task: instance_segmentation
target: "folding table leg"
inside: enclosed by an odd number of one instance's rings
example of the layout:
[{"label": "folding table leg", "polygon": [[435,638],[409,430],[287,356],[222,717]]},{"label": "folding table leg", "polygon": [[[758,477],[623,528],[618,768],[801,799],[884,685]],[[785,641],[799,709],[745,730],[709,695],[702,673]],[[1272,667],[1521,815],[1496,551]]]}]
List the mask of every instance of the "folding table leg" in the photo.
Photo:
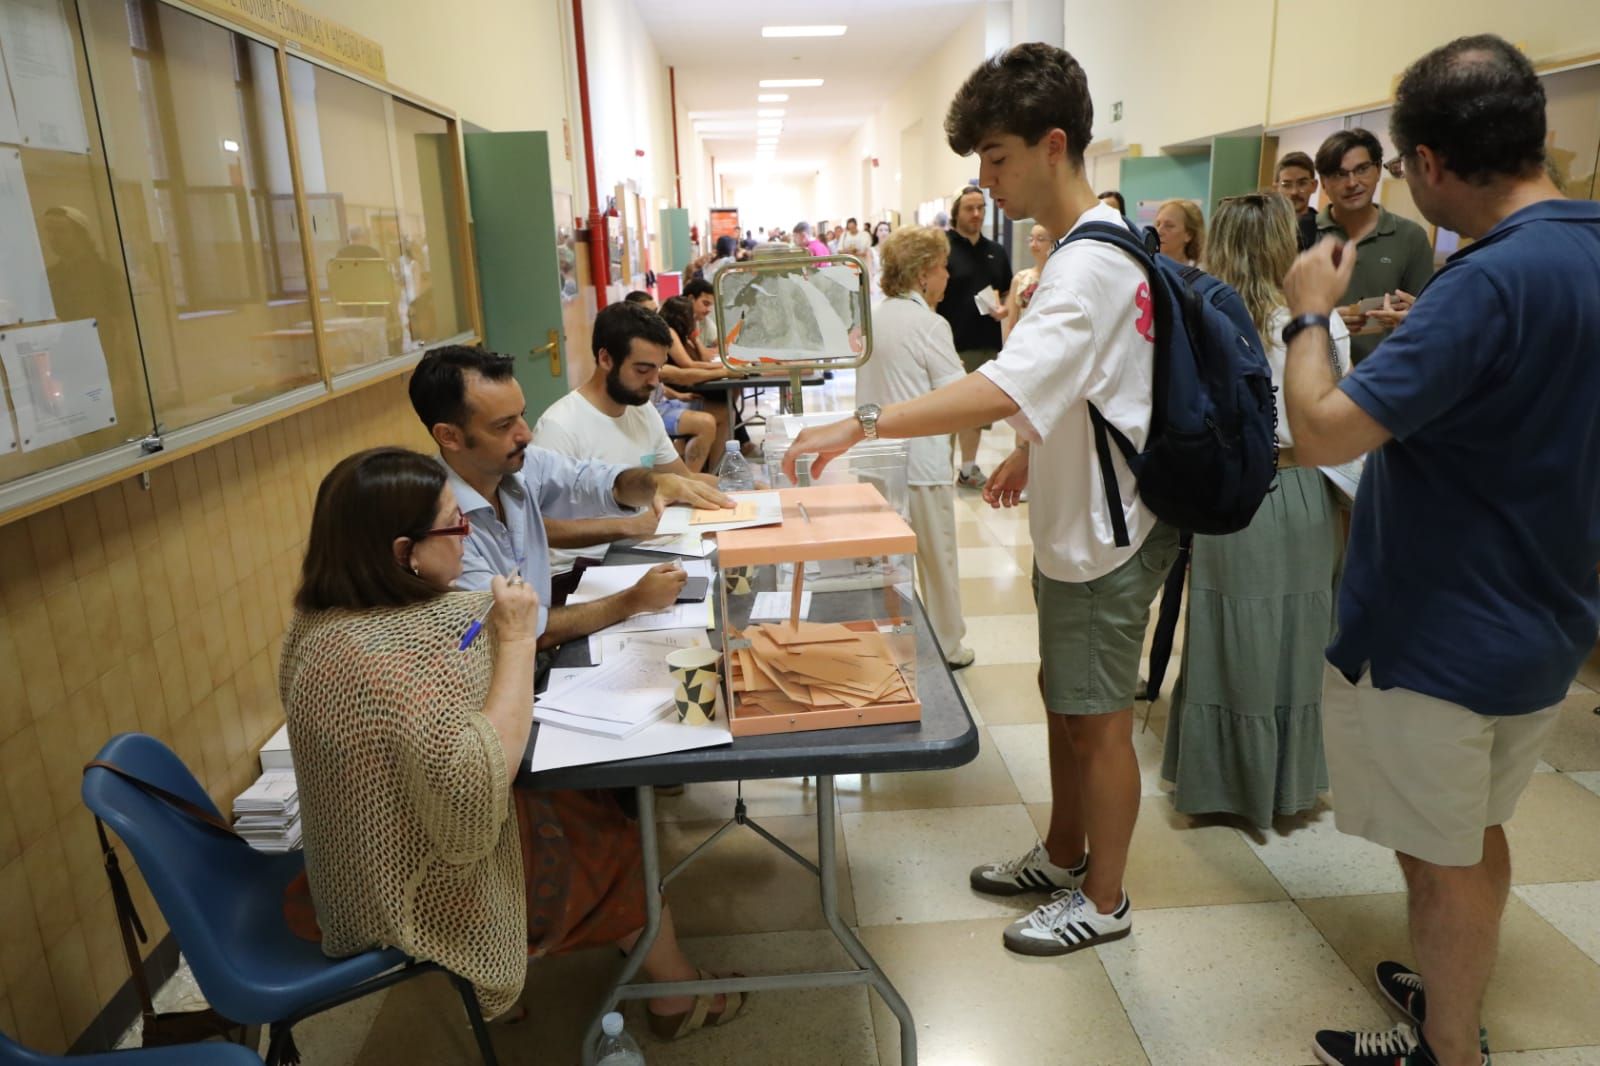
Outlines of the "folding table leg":
[{"label": "folding table leg", "polygon": [[818,811],[819,875],[822,911],[829,927],[854,962],[871,975],[870,982],[899,1023],[902,1066],[915,1066],[917,1059],[915,1023],[909,1007],[868,951],[844,922],[838,911],[836,874],[837,854],[834,821],[834,775],[818,775]]},{"label": "folding table leg", "polygon": [[599,1010],[593,1017],[585,1035],[582,1050],[582,1066],[595,1066],[595,1052],[604,1015],[615,1009],[620,1000],[619,990],[632,982],[654,944],[660,931],[662,910],[662,892],[658,836],[654,808],[655,793],[653,786],[636,786],[645,890],[646,922],[636,943],[628,954],[622,970],[607,990]]}]

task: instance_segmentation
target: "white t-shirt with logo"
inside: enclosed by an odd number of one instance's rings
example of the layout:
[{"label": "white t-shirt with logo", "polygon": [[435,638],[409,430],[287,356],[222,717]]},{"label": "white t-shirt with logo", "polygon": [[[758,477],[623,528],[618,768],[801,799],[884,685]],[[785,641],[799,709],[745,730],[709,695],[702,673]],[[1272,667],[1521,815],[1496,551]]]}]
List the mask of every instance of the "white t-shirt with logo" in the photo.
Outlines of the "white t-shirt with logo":
[{"label": "white t-shirt with logo", "polygon": [[[630,467],[665,465],[675,461],[678,456],[659,413],[651,403],[625,407],[621,416],[614,418],[598,409],[580,392],[572,391],[550,406],[538,420],[532,432],[532,444],[571,457]],[[597,545],[590,548],[570,549],[550,548],[551,571],[557,574],[567,573],[579,557],[604,557],[605,545]]]},{"label": "white t-shirt with logo", "polygon": [[[1050,255],[1026,313],[1017,322],[998,357],[979,369],[1021,408],[1009,421],[1030,444],[1030,525],[1036,565],[1046,577],[1076,584],[1104,576],[1131,558],[1158,521],[1137,495],[1135,478],[1113,442],[1111,449],[1131,545],[1116,546],[1089,413],[1090,402],[1141,450],[1150,428],[1155,320],[1146,270],[1127,253],[1104,242],[1083,239]],[[1122,224],[1116,209],[1100,204],[1081,215],[1072,228],[1094,221]]]}]

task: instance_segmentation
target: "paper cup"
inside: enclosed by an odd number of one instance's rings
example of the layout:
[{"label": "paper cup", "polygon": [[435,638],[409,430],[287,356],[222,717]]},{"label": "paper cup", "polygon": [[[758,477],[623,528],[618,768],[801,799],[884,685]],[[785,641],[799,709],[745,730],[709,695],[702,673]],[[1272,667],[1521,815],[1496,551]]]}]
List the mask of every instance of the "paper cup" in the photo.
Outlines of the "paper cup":
[{"label": "paper cup", "polygon": [[665,657],[675,685],[674,697],[678,720],[689,725],[704,725],[715,719],[720,692],[720,673],[718,668],[722,653],[710,648],[688,648],[672,652]]},{"label": "paper cup", "polygon": [[749,595],[753,589],[754,567],[732,567],[724,568],[723,575],[726,592],[730,595]]}]

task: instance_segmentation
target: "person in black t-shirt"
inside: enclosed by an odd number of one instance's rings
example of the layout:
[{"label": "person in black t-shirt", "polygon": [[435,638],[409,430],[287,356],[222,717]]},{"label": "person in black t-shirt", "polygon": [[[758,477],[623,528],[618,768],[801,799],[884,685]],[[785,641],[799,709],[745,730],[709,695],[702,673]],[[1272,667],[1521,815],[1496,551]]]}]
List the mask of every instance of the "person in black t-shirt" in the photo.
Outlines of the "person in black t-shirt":
[{"label": "person in black t-shirt", "polygon": [[1310,206],[1310,200],[1317,187],[1316,169],[1312,160],[1305,152],[1289,152],[1278,162],[1275,175],[1274,188],[1290,200],[1298,223],[1298,238],[1300,250],[1307,250],[1317,242],[1317,211]]},{"label": "person in black t-shirt", "polygon": [[[952,203],[953,225],[947,233],[950,242],[949,281],[936,311],[949,322],[955,347],[969,374],[996,357],[1002,342],[1000,321],[1005,317],[1004,301],[1011,285],[1013,274],[1008,255],[1001,245],[983,236],[981,230],[987,202],[978,186],[967,186]],[[964,487],[982,489],[986,479],[976,462],[981,427],[958,433],[961,464],[957,482]],[[980,309],[974,297],[987,289],[993,290],[993,309],[987,313]]]}]

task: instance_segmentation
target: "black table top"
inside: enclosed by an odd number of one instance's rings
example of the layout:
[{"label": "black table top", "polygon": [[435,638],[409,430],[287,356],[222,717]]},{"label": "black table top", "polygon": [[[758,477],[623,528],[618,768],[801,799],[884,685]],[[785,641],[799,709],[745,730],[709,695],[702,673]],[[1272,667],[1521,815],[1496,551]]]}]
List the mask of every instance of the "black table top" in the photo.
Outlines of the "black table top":
[{"label": "black table top", "polygon": [[[540,726],[536,723],[515,784],[538,789],[583,789],[766,778],[945,769],[964,765],[978,756],[978,730],[935,641],[918,600],[917,683],[923,718],[917,722],[738,737],[730,745],[679,752],[635,760],[549,770],[534,774],[527,769]],[[555,665],[559,668],[589,666],[588,641],[580,638],[561,646]],[[607,559],[612,564],[663,561],[662,555],[614,548]]]}]

